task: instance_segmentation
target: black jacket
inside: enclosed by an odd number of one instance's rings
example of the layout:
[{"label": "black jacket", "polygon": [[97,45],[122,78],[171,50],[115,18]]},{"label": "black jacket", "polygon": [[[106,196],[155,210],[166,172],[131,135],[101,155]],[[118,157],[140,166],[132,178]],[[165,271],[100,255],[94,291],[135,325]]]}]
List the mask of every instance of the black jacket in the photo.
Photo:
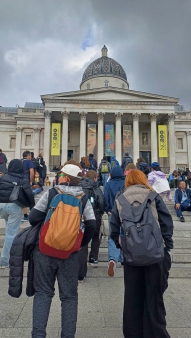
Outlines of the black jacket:
[{"label": "black jacket", "polygon": [[[173,248],[173,242],[172,238],[173,234],[173,223],[172,218],[165,204],[159,195],[155,198],[157,213],[158,211],[158,219],[160,226],[163,239],[167,250],[169,250]],[[110,223],[111,229],[111,233],[110,237],[112,238],[118,248],[119,246],[119,240],[120,230],[121,224],[118,211],[117,206],[115,201],[112,211]]]},{"label": "black jacket", "polygon": [[34,276],[33,255],[33,251],[36,245],[37,240],[41,223],[40,223],[35,227],[30,226],[24,229],[16,236],[13,242],[10,252],[10,257],[9,266],[10,264],[9,283],[8,294],[15,298],[19,298],[22,293],[23,274],[24,268],[24,261],[28,261],[27,285],[26,286],[26,294],[29,298],[34,295],[34,289],[33,282]]},{"label": "black jacket", "polygon": [[18,159],[13,159],[9,164],[8,169],[8,173],[7,173],[1,177],[0,178],[0,203],[12,203],[9,199],[15,184],[18,185],[22,182],[22,192],[19,196],[19,205],[20,205],[32,208],[35,204],[34,196],[29,182],[26,178],[24,178],[23,166],[22,161]]},{"label": "black jacket", "polygon": [[100,214],[100,212],[103,216],[104,210],[104,197],[102,192],[100,188],[96,186],[98,185],[97,184],[93,179],[87,177],[83,178],[82,178],[79,185],[81,186],[84,192],[88,198],[93,194],[94,200],[93,207],[95,215],[96,213]]}]

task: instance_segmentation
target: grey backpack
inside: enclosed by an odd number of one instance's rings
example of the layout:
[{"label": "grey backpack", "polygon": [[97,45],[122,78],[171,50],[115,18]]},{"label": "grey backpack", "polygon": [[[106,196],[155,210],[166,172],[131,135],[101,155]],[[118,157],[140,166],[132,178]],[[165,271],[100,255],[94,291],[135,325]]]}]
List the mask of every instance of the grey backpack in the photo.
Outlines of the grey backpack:
[{"label": "grey backpack", "polygon": [[145,266],[154,264],[159,262],[163,260],[164,256],[164,246],[160,227],[159,226],[152,213],[151,206],[152,201],[157,197],[157,193],[153,192],[150,192],[142,204],[138,201],[134,201],[132,205],[126,199],[122,193],[118,198],[118,201],[122,207],[120,214],[120,218],[122,219],[121,240],[122,249],[126,262],[131,265],[136,266]]}]

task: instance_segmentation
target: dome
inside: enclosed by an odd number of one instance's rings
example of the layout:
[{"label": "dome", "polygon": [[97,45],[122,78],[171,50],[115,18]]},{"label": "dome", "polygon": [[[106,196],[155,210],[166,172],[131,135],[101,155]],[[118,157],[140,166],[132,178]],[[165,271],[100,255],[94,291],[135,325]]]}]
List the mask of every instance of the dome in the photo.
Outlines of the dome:
[{"label": "dome", "polygon": [[107,51],[108,51],[107,47],[105,45],[102,49],[102,57],[99,58],[92,62],[86,69],[83,75],[81,85],[86,81],[89,79],[96,77],[103,76],[107,76],[116,77],[123,80],[123,81],[127,82],[127,77],[125,72],[122,66],[117,62],[113,59],[108,57],[107,55]]}]

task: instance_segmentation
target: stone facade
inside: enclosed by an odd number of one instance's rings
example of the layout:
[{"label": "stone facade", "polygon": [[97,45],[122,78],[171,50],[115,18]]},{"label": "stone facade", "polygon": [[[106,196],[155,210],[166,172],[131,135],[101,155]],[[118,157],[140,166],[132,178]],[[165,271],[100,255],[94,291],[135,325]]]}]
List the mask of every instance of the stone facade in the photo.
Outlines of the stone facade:
[{"label": "stone facade", "polygon": [[[191,112],[176,111],[179,99],[171,97],[129,90],[126,74],[119,72],[121,66],[117,63],[118,67],[117,74],[99,74],[100,70],[91,76],[89,68],[84,73],[80,91],[68,92],[46,95],[41,95],[42,104],[27,104],[22,108],[8,108],[0,107],[0,147],[7,156],[9,161],[13,158],[21,158],[23,150],[32,150],[37,157],[40,152],[44,152],[44,156],[47,167],[51,170],[53,166],[59,165],[71,157],[79,161],[81,157],[87,155],[87,125],[96,125],[96,147],[95,156],[99,163],[105,152],[105,125],[110,124],[114,126],[114,151],[117,159],[121,162],[124,151],[126,142],[123,138],[123,127],[128,125],[132,131],[131,142],[133,146],[131,150],[134,161],[141,156],[145,157],[148,162],[159,161],[160,165],[167,172],[180,168],[191,167]],[[169,156],[165,158],[158,158],[158,141],[157,124],[168,124],[168,148]],[[51,126],[52,122],[59,122],[61,126],[60,156],[51,156]],[[100,59],[105,58],[109,65],[107,58],[107,51],[102,49],[102,56],[96,64],[100,64]],[[108,80],[108,87],[104,84]]]}]

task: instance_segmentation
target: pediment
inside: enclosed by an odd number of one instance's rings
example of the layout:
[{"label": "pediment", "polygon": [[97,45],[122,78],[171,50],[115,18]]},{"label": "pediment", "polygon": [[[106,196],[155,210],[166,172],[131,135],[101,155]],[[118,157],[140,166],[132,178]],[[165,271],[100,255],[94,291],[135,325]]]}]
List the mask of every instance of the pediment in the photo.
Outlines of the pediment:
[{"label": "pediment", "polygon": [[60,101],[71,100],[86,100],[84,101],[90,100],[105,101],[109,100],[110,101],[142,101],[146,101],[150,102],[152,101],[156,102],[157,101],[161,103],[165,101],[169,103],[172,102],[171,104],[178,103],[179,99],[171,97],[148,93],[122,89],[110,87],[106,88],[87,90],[81,90],[73,92],[67,92],[44,95],[41,95],[42,102],[46,102],[50,100],[56,100]]}]

